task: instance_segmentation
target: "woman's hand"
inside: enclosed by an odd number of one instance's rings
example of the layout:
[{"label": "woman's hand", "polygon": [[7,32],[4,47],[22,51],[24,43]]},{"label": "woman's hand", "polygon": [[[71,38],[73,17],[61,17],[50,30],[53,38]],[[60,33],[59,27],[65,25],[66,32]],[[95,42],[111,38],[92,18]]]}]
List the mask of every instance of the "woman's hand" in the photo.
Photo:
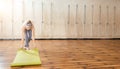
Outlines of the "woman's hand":
[{"label": "woman's hand", "polygon": [[32,42],[33,48],[37,48],[36,47],[35,43],[36,45],[35,40],[35,39],[33,37]]}]

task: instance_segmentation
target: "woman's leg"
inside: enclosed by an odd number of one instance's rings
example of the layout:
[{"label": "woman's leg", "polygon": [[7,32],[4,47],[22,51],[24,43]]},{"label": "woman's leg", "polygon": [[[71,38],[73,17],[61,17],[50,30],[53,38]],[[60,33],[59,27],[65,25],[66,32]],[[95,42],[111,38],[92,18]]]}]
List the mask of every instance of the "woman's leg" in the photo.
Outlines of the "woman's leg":
[{"label": "woman's leg", "polygon": [[25,47],[29,48],[29,43],[31,39],[32,34],[31,30],[27,30],[25,34]]}]

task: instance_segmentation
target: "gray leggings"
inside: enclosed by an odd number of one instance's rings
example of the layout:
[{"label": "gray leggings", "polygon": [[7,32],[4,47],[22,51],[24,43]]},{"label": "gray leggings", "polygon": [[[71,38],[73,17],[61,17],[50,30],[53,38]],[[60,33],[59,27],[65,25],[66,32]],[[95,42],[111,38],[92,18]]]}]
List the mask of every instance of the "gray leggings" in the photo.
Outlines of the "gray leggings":
[{"label": "gray leggings", "polygon": [[25,33],[25,47],[29,47],[29,43],[31,39],[32,35],[32,31],[30,30],[26,30]]}]

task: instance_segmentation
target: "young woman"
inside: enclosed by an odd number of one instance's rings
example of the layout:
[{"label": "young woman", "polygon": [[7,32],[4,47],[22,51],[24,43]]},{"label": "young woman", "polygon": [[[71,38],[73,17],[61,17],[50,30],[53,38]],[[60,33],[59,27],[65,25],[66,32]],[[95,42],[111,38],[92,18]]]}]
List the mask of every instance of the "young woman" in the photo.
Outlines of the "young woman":
[{"label": "young woman", "polygon": [[27,50],[31,49],[29,47],[29,43],[32,38],[34,48],[35,46],[35,31],[33,23],[32,24],[31,20],[27,20],[29,21],[25,21],[22,26],[22,30],[21,28],[22,33],[21,36],[22,34],[21,40],[22,48],[26,49]]}]

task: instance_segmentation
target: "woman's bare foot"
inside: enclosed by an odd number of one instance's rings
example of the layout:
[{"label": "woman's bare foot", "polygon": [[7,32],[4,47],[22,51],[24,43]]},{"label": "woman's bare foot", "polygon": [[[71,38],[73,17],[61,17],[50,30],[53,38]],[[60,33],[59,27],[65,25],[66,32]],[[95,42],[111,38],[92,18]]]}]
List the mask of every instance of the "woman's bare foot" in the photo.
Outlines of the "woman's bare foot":
[{"label": "woman's bare foot", "polygon": [[26,47],[26,50],[30,50],[30,48],[28,47]]},{"label": "woman's bare foot", "polygon": [[29,47],[25,47],[22,49],[29,50],[31,49]]}]

